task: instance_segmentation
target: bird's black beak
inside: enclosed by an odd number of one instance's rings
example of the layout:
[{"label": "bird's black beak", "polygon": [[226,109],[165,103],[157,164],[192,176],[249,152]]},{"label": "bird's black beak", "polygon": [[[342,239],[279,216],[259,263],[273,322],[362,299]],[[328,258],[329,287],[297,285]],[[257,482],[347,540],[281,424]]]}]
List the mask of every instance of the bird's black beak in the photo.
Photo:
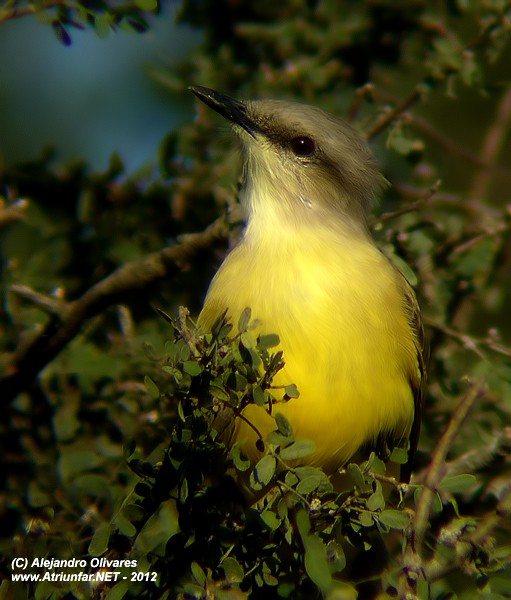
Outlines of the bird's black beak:
[{"label": "bird's black beak", "polygon": [[205,104],[230,121],[238,125],[255,138],[260,129],[258,125],[247,115],[247,106],[242,102],[228,96],[220,93],[212,89],[200,86],[191,86],[189,89]]}]

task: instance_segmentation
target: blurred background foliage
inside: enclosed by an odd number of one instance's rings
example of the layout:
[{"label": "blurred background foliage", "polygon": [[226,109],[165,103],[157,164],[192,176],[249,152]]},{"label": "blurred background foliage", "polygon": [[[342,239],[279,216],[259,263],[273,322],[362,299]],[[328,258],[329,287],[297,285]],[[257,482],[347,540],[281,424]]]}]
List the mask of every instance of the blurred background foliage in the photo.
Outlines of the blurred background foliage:
[{"label": "blurred background foliage", "polygon": [[[431,346],[429,385],[415,480],[439,489],[443,512],[436,506],[420,557],[430,585],[404,583],[399,538],[391,547],[392,566],[377,575],[391,589],[431,598],[511,597],[510,540],[511,288],[510,199],[511,165],[511,7],[505,0],[385,1],[286,0],[282,3],[196,0],[161,6],[152,0],[123,4],[115,2],[26,2],[11,0],[0,3],[3,63],[17,65],[12,54],[28,55],[34,20],[39,20],[63,53],[100,48],[77,78],[84,87],[94,81],[117,44],[135,47],[138,39],[174,39],[178,47],[164,45],[148,58],[147,84],[157,97],[156,104],[138,93],[139,81],[127,79],[120,88],[114,66],[102,80],[103,94],[93,87],[86,105],[78,105],[80,94],[45,94],[57,81],[47,74],[56,64],[36,64],[42,79],[16,66],[25,85],[12,104],[5,102],[15,88],[2,73],[1,208],[0,400],[5,415],[0,425],[3,486],[0,498],[2,598],[110,597],[271,598],[353,597],[353,587],[331,583],[342,578],[339,551],[324,520],[315,518],[310,506],[331,506],[331,493],[318,475],[305,496],[310,516],[295,513],[296,523],[282,506],[261,519],[246,508],[212,465],[222,452],[208,428],[212,406],[186,407],[193,381],[202,382],[202,360],[189,353],[186,318],[176,330],[155,309],[175,316],[183,304],[196,316],[213,272],[240,229],[235,194],[240,162],[222,123],[195,103],[186,86],[199,83],[236,96],[292,98],[316,104],[350,120],[370,139],[391,186],[378,208],[373,227],[380,245],[415,281]],[[88,556],[137,557],[140,571],[157,571],[159,581],[90,588],[89,584],[10,584],[10,559],[14,556],[66,558]],[[373,515],[368,525],[403,532],[409,522],[381,517],[386,505],[374,501],[375,484],[352,474],[363,506]],[[431,467],[441,434],[449,425],[457,435],[449,438],[447,462]],[[42,125],[25,126],[31,117],[26,98],[31,95]],[[475,404],[462,426],[458,407],[461,397]],[[239,382],[229,380],[218,394],[242,394]],[[160,132],[158,152],[145,144]],[[115,107],[108,117],[96,117],[106,104]],[[55,124],[64,123],[61,152]],[[398,509],[413,514],[412,498]],[[445,476],[476,475],[459,479],[445,485]],[[105,163],[105,144],[115,151]],[[263,472],[268,481],[279,476],[271,470]],[[128,52],[120,65],[136,60]],[[194,239],[184,234],[207,231]],[[114,137],[105,143],[102,129]]]}]

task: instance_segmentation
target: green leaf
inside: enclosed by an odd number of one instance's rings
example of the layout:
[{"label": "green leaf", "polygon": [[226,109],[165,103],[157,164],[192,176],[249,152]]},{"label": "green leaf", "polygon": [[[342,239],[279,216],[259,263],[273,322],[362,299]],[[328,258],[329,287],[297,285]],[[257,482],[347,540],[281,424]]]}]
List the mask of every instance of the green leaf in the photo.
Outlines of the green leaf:
[{"label": "green leaf", "polygon": [[483,239],[475,245],[466,250],[460,254],[455,255],[455,261],[457,269],[460,273],[470,278],[474,278],[486,271],[494,259],[497,248],[493,239]]},{"label": "green leaf", "polygon": [[188,483],[187,478],[183,479],[179,488],[179,499],[181,502],[185,502],[188,497]]},{"label": "green leaf", "polygon": [[296,584],[289,582],[279,583],[277,590],[278,597],[286,599],[288,598],[292,598],[294,593],[296,590]]},{"label": "green leaf", "polygon": [[251,311],[250,307],[246,307],[241,313],[238,322],[238,330],[241,334],[242,333],[246,331],[250,321],[251,317]]},{"label": "green leaf", "polygon": [[197,376],[201,374],[203,370],[203,368],[198,362],[191,360],[193,361],[185,361],[183,364],[183,370],[187,373],[192,376]]},{"label": "green leaf", "polygon": [[[262,571],[263,579],[264,583],[268,586],[276,586],[278,583],[278,579],[273,574],[268,566],[269,565],[265,562],[263,566],[263,573]],[[232,598],[226,599],[222,598],[218,600],[239,600],[237,599]]]},{"label": "green leaf", "polygon": [[265,403],[267,399],[265,393],[262,388],[258,386],[254,386],[254,387],[252,391],[252,398],[255,404],[259,405],[260,406],[264,406]]},{"label": "green leaf", "polygon": [[[243,363],[252,367],[256,370],[259,370],[262,365],[262,360],[258,353],[252,348],[244,346],[243,340],[239,340],[239,352]],[[244,339],[246,343],[250,344],[251,343],[246,341],[251,334],[247,333],[247,339]]]},{"label": "green leaf", "polygon": [[178,369],[174,367],[167,366],[163,366],[162,369],[165,372],[171,375],[177,383],[180,383],[183,379],[183,373]]},{"label": "green leaf", "polygon": [[404,448],[396,447],[392,451],[389,460],[397,464],[406,464],[408,460],[408,450]]},{"label": "green leaf", "polygon": [[77,416],[79,406],[74,402],[74,398],[71,398],[71,400],[61,405],[56,412],[53,419],[53,427],[58,440],[63,442],[73,440],[81,425],[80,421]]},{"label": "green leaf", "polygon": [[392,509],[386,509],[381,512],[378,517],[381,523],[392,529],[403,530],[409,525],[410,521],[410,514],[406,512]]},{"label": "green leaf", "polygon": [[259,351],[265,350],[269,348],[277,346],[280,342],[280,337],[276,334],[267,334],[259,337],[257,343],[257,347]]},{"label": "green leaf", "polygon": [[105,475],[98,475],[94,473],[84,473],[73,479],[72,484],[73,489],[79,491],[79,493],[85,495],[99,499],[103,499],[110,501],[114,492],[111,484],[111,480]]},{"label": "green leaf", "polygon": [[382,490],[381,485],[378,481],[377,484],[377,488],[375,492],[369,497],[366,503],[368,510],[375,511],[384,508],[385,504],[385,501]]},{"label": "green leaf", "polygon": [[123,534],[128,537],[134,536],[137,532],[135,527],[122,511],[119,511],[115,517],[112,522],[119,530]]},{"label": "green leaf", "polygon": [[243,569],[236,559],[232,557],[227,557],[222,561],[221,565],[224,571],[226,580],[231,583],[239,583],[243,581],[244,577],[244,573]]},{"label": "green leaf", "polygon": [[206,573],[204,571],[197,562],[193,561],[191,564],[191,569],[193,576],[197,583],[201,586],[205,586],[205,585],[207,581]]},{"label": "green leaf", "polygon": [[101,556],[108,548],[108,544],[110,537],[111,529],[109,524],[102,524],[96,530],[92,538],[88,548],[89,554],[94,557]]},{"label": "green leaf", "polygon": [[328,562],[331,568],[331,572],[341,572],[345,569],[346,565],[346,558],[344,550],[341,544],[338,543],[333,540],[328,542],[326,549],[326,554]]},{"label": "green leaf", "polygon": [[391,131],[387,139],[387,147],[395,150],[400,155],[406,156],[412,153],[422,153],[424,149],[424,144],[421,140],[409,138],[401,123],[397,122]]},{"label": "green leaf", "polygon": [[135,5],[142,10],[147,11],[155,11],[158,7],[158,1],[156,0],[135,0]]},{"label": "green leaf", "polygon": [[369,459],[366,464],[369,470],[374,473],[381,475],[385,475],[386,471],[386,466],[385,462],[381,459],[373,452],[372,452]]},{"label": "green leaf", "polygon": [[285,483],[291,487],[292,487],[298,483],[299,479],[293,471],[287,471],[285,475]]},{"label": "green leaf", "polygon": [[289,437],[293,434],[291,425],[285,416],[281,412],[276,412],[274,417],[277,427],[278,432],[282,434],[285,437]]},{"label": "green leaf", "polygon": [[296,385],[295,384],[291,384],[286,386],[285,387],[285,396],[289,398],[298,398],[300,395],[299,391]]},{"label": "green leaf", "polygon": [[123,449],[123,455],[125,459],[127,459],[131,457],[134,453],[136,449],[137,445],[136,443],[136,439],[132,438],[127,438],[124,440]]},{"label": "green leaf", "polygon": [[355,486],[363,490],[367,486],[365,478],[361,470],[359,465],[355,463],[350,463],[346,468],[347,472],[353,481]]},{"label": "green leaf", "polygon": [[253,483],[257,486],[251,485],[255,489],[259,489],[266,486],[271,480],[275,473],[276,465],[276,459],[270,455],[264,455],[256,465],[252,474],[251,475],[251,484]]},{"label": "green leaf", "polygon": [[443,508],[443,504],[442,499],[439,493],[437,492],[434,499],[432,506],[432,510],[434,514],[438,514],[442,512]]},{"label": "green leaf", "polygon": [[477,478],[471,474],[458,474],[460,475],[449,476],[445,477],[441,482],[439,488],[443,491],[451,493],[463,493],[469,489],[477,482]]},{"label": "green leaf", "polygon": [[181,586],[182,592],[184,597],[191,600],[202,600],[204,597],[204,586],[186,582]]},{"label": "green leaf", "polygon": [[191,355],[191,351],[189,346],[182,340],[180,340],[178,346],[179,353],[178,360],[179,361],[183,362],[187,361],[190,357]]},{"label": "green leaf", "polygon": [[219,342],[225,342],[233,328],[233,325],[230,323],[225,323],[218,331],[216,337]]},{"label": "green leaf", "polygon": [[122,511],[125,516],[132,522],[136,522],[137,523],[143,520],[146,514],[144,509],[140,505],[136,504],[128,504],[123,507]]},{"label": "green leaf", "polygon": [[271,445],[275,447],[275,448],[288,445],[293,441],[293,437],[285,436],[277,431],[273,431],[268,434],[266,438],[266,442]]},{"label": "green leaf", "polygon": [[171,499],[161,503],[156,511],[151,515],[137,536],[134,547],[138,553],[146,554],[153,552],[163,556],[168,540],[180,531],[179,524],[179,516],[175,500]]},{"label": "green leaf", "polygon": [[240,445],[236,444],[231,448],[230,455],[236,469],[242,472],[246,471],[250,466],[250,460],[246,459],[242,454]]},{"label": "green leaf", "polygon": [[235,372],[236,373],[230,373],[227,379],[227,384],[232,390],[239,391],[243,391],[247,388],[248,384],[247,378],[243,375],[239,373]]},{"label": "green leaf", "polygon": [[90,450],[75,450],[69,449],[64,452],[61,455],[58,465],[59,470],[62,480],[66,482],[76,478],[79,474],[90,471],[96,468],[100,465],[101,461],[96,451]]},{"label": "green leaf", "polygon": [[281,450],[280,457],[285,461],[289,460],[293,460],[305,457],[310,455],[315,449],[315,443],[311,440],[307,440],[299,440],[286,447]]},{"label": "green leaf", "polygon": [[296,523],[298,531],[303,540],[309,533],[311,525],[310,524],[310,520],[308,512],[302,508],[297,511],[296,517]]},{"label": "green leaf", "polygon": [[114,585],[108,592],[105,597],[105,600],[121,600],[125,597],[129,590],[130,584],[126,581],[120,581]]},{"label": "green leaf", "polygon": [[144,383],[148,391],[150,396],[154,399],[158,399],[160,396],[160,392],[157,385],[156,384],[150,377],[146,376],[145,375],[144,382]]},{"label": "green leaf", "polygon": [[273,511],[269,510],[264,510],[260,516],[264,523],[272,530],[276,530],[281,525],[281,521],[278,517]]},{"label": "green leaf", "polygon": [[113,21],[113,17],[110,13],[106,12],[102,14],[96,14],[94,18],[94,26],[96,34],[101,38],[104,39],[109,35],[112,30]]},{"label": "green leaf", "polygon": [[248,331],[244,331],[240,336],[240,340],[244,347],[248,350],[255,349],[257,346],[257,341],[255,337],[252,333]]},{"label": "green leaf", "polygon": [[318,474],[317,475],[313,475],[301,480],[298,484],[296,488],[297,492],[304,495],[312,492],[316,490],[322,482],[323,478]]},{"label": "green leaf", "polygon": [[367,528],[372,527],[374,523],[374,519],[373,514],[367,511],[363,511],[359,513],[359,521],[362,526],[363,527]]},{"label": "green leaf", "polygon": [[209,390],[213,397],[214,397],[224,402],[228,402],[230,401],[230,397],[229,395],[224,388],[214,384],[209,385]]},{"label": "green leaf", "polygon": [[332,584],[332,578],[328,562],[326,556],[326,549],[321,539],[315,535],[308,535],[304,540],[305,557],[304,562],[306,572],[309,577],[318,587],[325,594],[330,588]]}]

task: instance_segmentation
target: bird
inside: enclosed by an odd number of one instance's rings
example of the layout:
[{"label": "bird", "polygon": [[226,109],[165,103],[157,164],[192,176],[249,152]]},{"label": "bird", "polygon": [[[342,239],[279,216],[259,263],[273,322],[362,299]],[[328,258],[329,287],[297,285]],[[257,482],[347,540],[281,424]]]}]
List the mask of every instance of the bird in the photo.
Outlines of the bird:
[{"label": "bird", "polygon": [[312,440],[315,449],[299,463],[323,469],[330,476],[347,464],[373,452],[387,461],[393,446],[408,446],[408,462],[400,467],[399,479],[408,482],[419,435],[425,379],[425,345],[420,311],[414,290],[396,266],[378,249],[368,225],[372,206],[387,184],[366,141],[349,123],[315,106],[281,99],[239,100],[203,86],[192,86],[191,90],[202,102],[229,121],[241,150],[243,169],[240,197],[246,223],[241,239],[227,255],[210,283],[197,324],[202,331],[209,331],[224,312],[234,324],[247,306],[257,321],[259,334],[277,333],[285,365],[275,376],[274,385],[296,384],[300,396],[273,405],[273,415],[257,404],[249,404],[240,416],[229,412],[226,438],[228,446],[239,444],[244,455],[255,465],[262,455],[257,431],[263,438],[276,429],[274,415],[280,412],[289,422],[296,439]]}]

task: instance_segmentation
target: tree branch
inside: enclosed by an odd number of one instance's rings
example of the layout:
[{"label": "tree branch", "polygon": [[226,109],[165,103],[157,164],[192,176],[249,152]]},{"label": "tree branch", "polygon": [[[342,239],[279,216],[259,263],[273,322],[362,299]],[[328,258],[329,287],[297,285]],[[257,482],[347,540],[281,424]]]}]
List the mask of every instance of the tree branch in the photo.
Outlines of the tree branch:
[{"label": "tree branch", "polygon": [[[481,162],[484,164],[493,165],[496,161],[501,151],[511,124],[511,87],[509,87],[500,102],[494,122],[491,125],[485,137],[481,153]],[[487,170],[480,170],[475,174],[470,191],[470,197],[480,199],[485,199],[488,194],[489,189],[493,180],[493,173]]]},{"label": "tree branch", "polygon": [[508,484],[495,510],[485,515],[470,535],[461,538],[456,545],[456,559],[443,564],[433,559],[426,569],[427,581],[435,581],[444,577],[462,565],[477,548],[483,547],[496,528],[503,523],[508,523],[511,516],[511,484]]},{"label": "tree branch", "polygon": [[96,284],[88,290],[78,299],[63,305],[60,314],[53,314],[51,319],[40,333],[29,340],[14,353],[4,375],[0,376],[0,403],[7,404],[29,385],[38,374],[79,332],[85,321],[97,315],[107,307],[126,299],[127,294],[147,288],[164,278],[169,278],[181,271],[198,252],[210,246],[213,240],[226,236],[231,219],[226,215],[218,219],[203,232],[183,236],[178,244],[124,265]]},{"label": "tree branch", "polygon": [[414,89],[408,97],[401,101],[392,109],[383,114],[369,130],[365,134],[366,139],[370,140],[377,136],[380,133],[399,116],[417,102],[419,101],[423,92],[423,87],[419,84]]}]

